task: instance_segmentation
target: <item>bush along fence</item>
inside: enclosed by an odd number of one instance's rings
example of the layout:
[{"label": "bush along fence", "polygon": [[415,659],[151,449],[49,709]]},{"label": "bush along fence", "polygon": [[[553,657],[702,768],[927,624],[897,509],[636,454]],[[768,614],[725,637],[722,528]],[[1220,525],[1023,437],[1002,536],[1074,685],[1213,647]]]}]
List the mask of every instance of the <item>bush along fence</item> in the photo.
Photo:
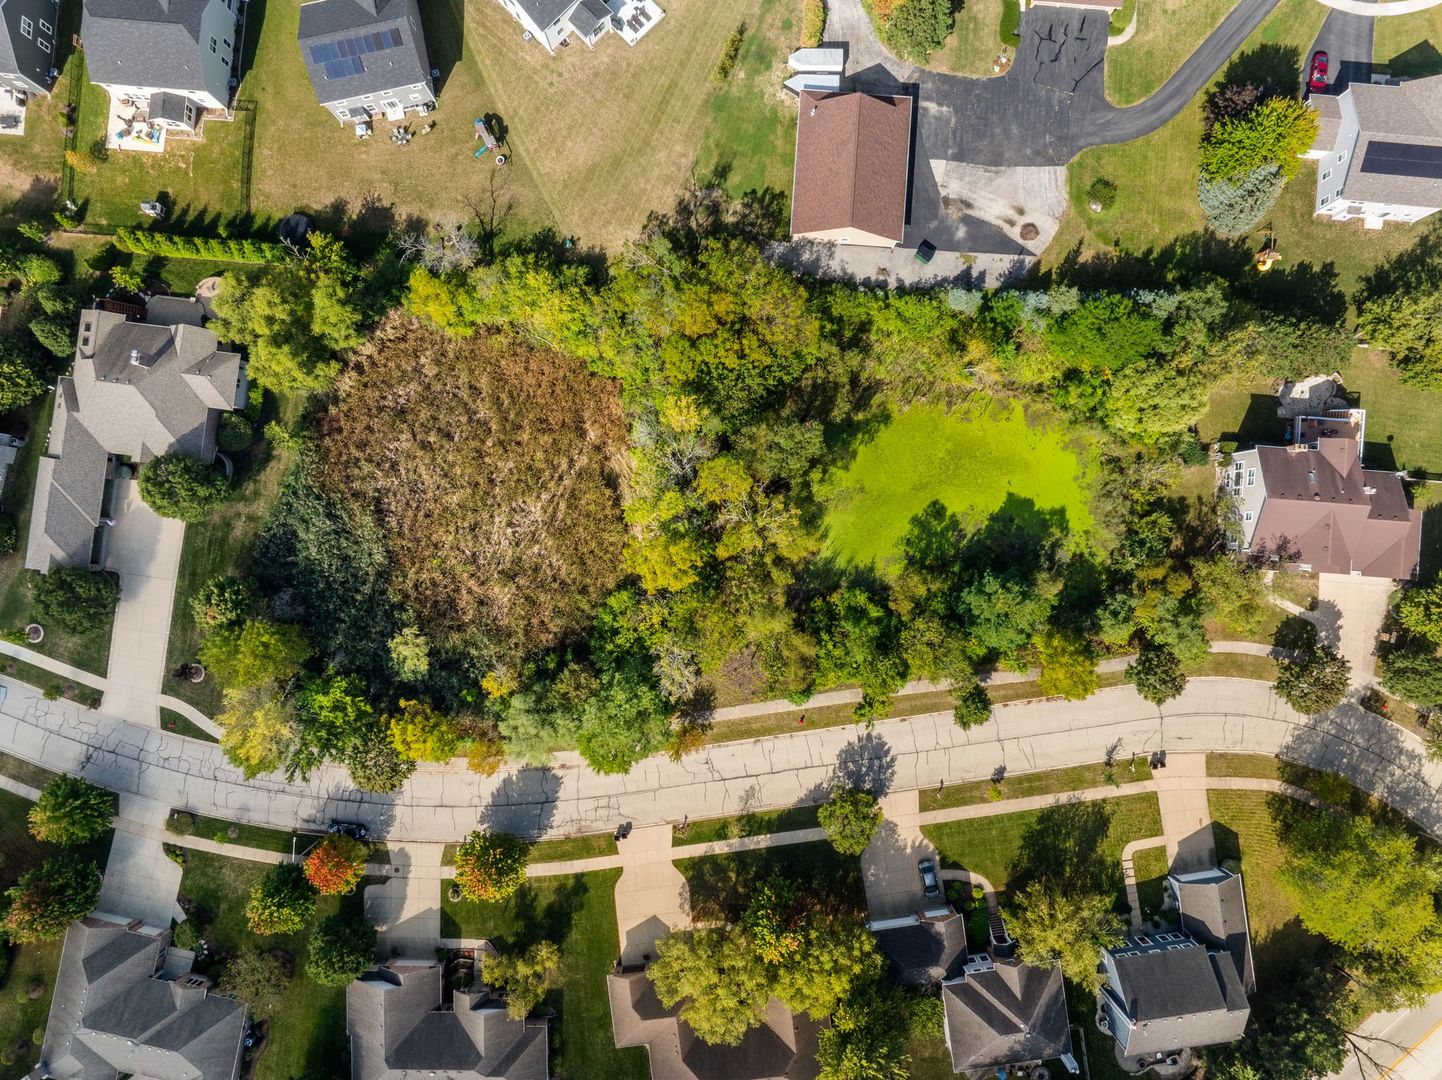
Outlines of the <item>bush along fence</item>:
[{"label": "bush along fence", "polygon": [[277,263],[285,261],[291,256],[283,244],[255,240],[206,237],[194,237],[136,229],[123,229],[116,230],[114,242],[121,250],[133,253],[181,258],[201,258],[244,263]]}]

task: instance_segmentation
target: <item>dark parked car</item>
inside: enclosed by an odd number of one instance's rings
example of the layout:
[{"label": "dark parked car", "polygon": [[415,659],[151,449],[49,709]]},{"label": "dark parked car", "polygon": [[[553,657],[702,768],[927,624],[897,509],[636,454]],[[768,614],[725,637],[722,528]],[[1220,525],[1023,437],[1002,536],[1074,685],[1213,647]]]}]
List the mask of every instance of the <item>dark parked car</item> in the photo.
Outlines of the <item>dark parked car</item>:
[{"label": "dark parked car", "polygon": [[924,894],[927,899],[939,899],[941,895],[941,887],[936,872],[934,862],[930,859],[923,859],[918,864],[918,869],[922,882]]},{"label": "dark parked car", "polygon": [[362,823],[338,821],[332,821],[328,826],[328,833],[345,835],[359,841],[368,838],[368,827]]},{"label": "dark parked car", "polygon": [[1325,51],[1318,50],[1312,57],[1308,82],[1308,86],[1311,91],[1322,91],[1326,89],[1328,83],[1329,57]]}]

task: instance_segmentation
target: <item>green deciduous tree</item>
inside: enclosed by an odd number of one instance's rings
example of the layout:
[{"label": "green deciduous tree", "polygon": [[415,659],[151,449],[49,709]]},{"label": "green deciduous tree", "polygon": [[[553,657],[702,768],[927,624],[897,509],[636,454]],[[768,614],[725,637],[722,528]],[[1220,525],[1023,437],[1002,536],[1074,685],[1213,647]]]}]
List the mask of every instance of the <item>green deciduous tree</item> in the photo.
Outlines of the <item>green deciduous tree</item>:
[{"label": "green deciduous tree", "polygon": [[625,773],[637,761],[657,751],[665,744],[669,729],[668,711],[660,694],[635,672],[623,671],[605,679],[599,691],[586,700],[580,711],[576,743],[586,762],[600,773]]},{"label": "green deciduous tree", "polygon": [[359,732],[346,748],[344,761],[354,783],[360,790],[383,794],[394,792],[401,787],[415,770],[416,763],[399,755],[389,741],[386,732],[378,727],[371,730]]},{"label": "green deciduous tree", "polygon": [[855,586],[845,588],[813,606],[809,615],[817,638],[816,679],[818,686],[831,686],[846,682],[855,682],[861,685],[863,699],[856,709],[857,719],[871,719],[890,708],[890,697],[904,684],[906,671],[899,649],[899,621],[893,612],[877,603],[865,590]]},{"label": "green deciduous tree", "polygon": [[376,931],[363,917],[353,914],[336,914],[321,920],[312,933],[308,944],[306,971],[314,981],[323,986],[336,987],[348,985],[366,971],[375,962]]},{"label": "green deciduous tree", "polygon": [[119,587],[114,577],[105,572],[97,572],[79,566],[56,568],[38,579],[35,587],[33,613],[37,620],[71,634],[82,634],[99,629],[110,621],[119,597]]},{"label": "green deciduous tree", "polygon": [[267,935],[295,933],[302,929],[315,913],[315,890],[306,879],[302,866],[295,864],[282,864],[271,869],[252,887],[245,909],[247,924],[253,933]]},{"label": "green deciduous tree", "polygon": [[797,930],[798,949],[777,967],[773,989],[775,996],[794,1012],[805,1012],[818,1020],[830,1016],[858,987],[880,978],[885,963],[874,936],[858,918],[813,911]]},{"label": "green deciduous tree", "polygon": [[256,617],[236,626],[222,628],[211,633],[201,644],[197,655],[206,668],[229,689],[282,688],[288,685],[311,654],[311,645],[300,627]]},{"label": "green deciduous tree", "polygon": [[1062,890],[1042,882],[1033,882],[1018,894],[1009,918],[1010,932],[1018,943],[1018,955],[1026,962],[1043,966],[1057,960],[1069,981],[1093,991],[1101,984],[1097,973],[1100,949],[1121,944],[1120,924],[1113,912],[1110,897],[1073,890]]},{"label": "green deciduous tree", "polygon": [[227,959],[217,984],[220,992],[246,1004],[253,1017],[266,1017],[272,1014],[291,978],[290,962],[288,957],[276,950],[247,945]]},{"label": "green deciduous tree", "polygon": [[529,846],[523,839],[507,833],[473,831],[459,847],[455,856],[455,883],[464,899],[483,902],[496,902],[504,900],[516,893],[524,882]]},{"label": "green deciduous tree", "polygon": [[1427,587],[1405,589],[1398,600],[1395,608],[1397,619],[1408,631],[1442,647],[1442,580]]},{"label": "green deciduous tree", "polygon": [[1276,693],[1300,712],[1311,714],[1323,712],[1336,706],[1345,695],[1349,685],[1350,663],[1335,650],[1327,646],[1316,644],[1299,650],[1295,658],[1285,657],[1279,661]]},{"label": "green deciduous tree", "polygon": [[1404,383],[1425,388],[1442,388],[1442,290],[1423,282],[1402,284],[1385,290],[1371,290],[1359,299],[1358,332],[1371,346],[1388,352]]},{"label": "green deciduous tree", "polygon": [[1442,705],[1442,657],[1429,645],[1417,643],[1390,652],[1381,659],[1379,666],[1382,683],[1388,690],[1407,701],[1419,706]]},{"label": "green deciduous tree", "polygon": [[256,590],[253,580],[221,575],[206,582],[191,599],[191,611],[197,627],[206,632],[234,625],[241,622],[250,615],[256,603]]},{"label": "green deciduous tree", "polygon": [[74,853],[66,853],[47,861],[39,868],[26,871],[4,895],[7,904],[0,930],[14,944],[24,944],[61,938],[71,922],[85,917],[93,911],[99,896],[101,877],[98,866],[91,860]]},{"label": "green deciduous tree", "polygon": [[227,497],[230,485],[223,472],[215,467],[187,454],[171,453],[152,459],[141,467],[138,484],[141,497],[157,514],[191,523],[197,523],[206,519]]},{"label": "green deciduous tree", "polygon": [[1210,617],[1222,623],[1231,631],[1243,636],[1255,633],[1265,622],[1270,610],[1266,586],[1260,571],[1224,554],[1193,563],[1191,572]]},{"label": "green deciduous tree", "polygon": [[15,338],[8,336],[0,339],[0,413],[6,413],[22,408],[41,394],[46,385],[36,372],[34,361]]},{"label": "green deciduous tree", "polygon": [[514,1020],[522,1022],[543,999],[547,990],[553,988],[560,961],[559,949],[553,942],[541,941],[530,945],[523,953],[511,955],[503,954],[484,956],[482,963],[482,975],[487,983],[504,991],[508,1015]]},{"label": "green deciduous tree", "polygon": [[115,799],[112,793],[78,778],[61,775],[48,782],[28,814],[29,829],[36,839],[64,845],[83,844],[102,835],[110,829],[115,810]]},{"label": "green deciduous tree", "polygon": [[718,928],[671,934],[657,945],[657,955],[647,972],[663,1005],[668,1008],[681,1004],[679,1017],[688,1023],[702,1041],[715,1045],[738,1045],[749,1029],[761,1023],[771,992],[771,980],[765,964],[742,935],[732,934]]},{"label": "green deciduous tree", "polygon": [[1059,695],[1070,700],[1081,700],[1091,695],[1098,686],[1095,651],[1085,636],[1074,631],[1049,628],[1036,638],[1035,643],[1040,669],[1039,688],[1045,696]]},{"label": "green deciduous tree", "polygon": [[819,1080],[908,1080],[910,1059],[905,1050],[908,1033],[906,1004],[898,987],[886,980],[875,980],[860,987],[838,1007],[830,1026],[820,1033],[818,1050]]},{"label": "green deciduous tree", "polygon": [[1187,678],[1180,662],[1172,650],[1145,643],[1136,658],[1126,669],[1127,678],[1133,682],[1139,695],[1146,700],[1159,705],[1178,696],[1185,690]]},{"label": "green deciduous tree", "polygon": [[396,712],[385,718],[392,744],[401,756],[417,761],[445,762],[455,755],[461,746],[461,735],[450,718],[440,714],[428,703],[402,698]]},{"label": "green deciduous tree", "polygon": [[827,802],[818,809],[818,822],[826,832],[834,848],[841,854],[858,855],[864,852],[882,821],[883,814],[875,795],[871,792],[842,787],[833,790]]},{"label": "green deciduous tree", "polygon": [[1280,877],[1294,895],[1303,926],[1335,943],[1345,954],[1348,966],[1381,1008],[1400,1003],[1413,1006],[1442,985],[1442,930],[1435,898],[1442,885],[1442,855],[1422,847],[1404,829],[1378,823],[1369,817],[1328,813],[1297,816],[1281,834],[1284,856]]},{"label": "green deciduous tree", "polygon": [[223,707],[214,719],[222,729],[220,744],[229,759],[242,768],[247,778],[278,769],[282,764],[297,735],[294,706],[272,688],[263,686],[224,690],[222,697]]},{"label": "green deciduous tree", "polygon": [[878,29],[885,44],[900,57],[924,64],[932,51],[941,48],[952,29],[955,0],[892,0],[888,14],[881,18]]},{"label": "green deciduous tree", "polygon": [[968,729],[990,720],[992,712],[992,702],[985,687],[974,681],[964,690],[959,692],[953,691],[955,699],[953,714],[954,722],[963,729]]},{"label": "green deciduous tree", "polygon": [[1201,168],[1206,175],[1219,179],[1233,178],[1267,165],[1277,166],[1284,178],[1292,178],[1300,168],[1300,156],[1309,150],[1317,138],[1318,114],[1299,99],[1278,96],[1268,99],[1246,113],[1221,120],[1211,128],[1202,143]]}]

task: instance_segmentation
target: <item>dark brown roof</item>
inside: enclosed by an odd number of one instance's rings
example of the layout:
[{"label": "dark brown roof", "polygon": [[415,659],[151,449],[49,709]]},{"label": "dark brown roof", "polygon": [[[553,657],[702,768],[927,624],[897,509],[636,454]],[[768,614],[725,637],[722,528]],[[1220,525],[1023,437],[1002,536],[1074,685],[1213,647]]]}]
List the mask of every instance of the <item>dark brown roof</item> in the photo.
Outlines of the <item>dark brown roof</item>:
[{"label": "dark brown roof", "polygon": [[859,93],[831,93],[803,89],[800,95],[791,223],[792,235],[853,228],[901,242],[904,230],[910,163],[913,100],[908,96],[875,96]]},{"label": "dark brown roof", "polygon": [[1068,1015],[1060,968],[1002,963],[990,969],[968,973],[942,986],[945,1025],[954,1071],[993,1077],[1001,1066],[1055,1058],[1071,1051]]},{"label": "dark brown roof", "polygon": [[1262,446],[1256,448],[1267,495],[1250,546],[1277,550],[1285,546],[1297,552],[1297,561],[1311,566],[1313,571],[1405,579],[1413,577],[1420,557],[1421,512],[1409,509],[1403,487],[1396,473],[1361,468],[1356,440],[1345,438],[1319,439],[1316,450]]}]

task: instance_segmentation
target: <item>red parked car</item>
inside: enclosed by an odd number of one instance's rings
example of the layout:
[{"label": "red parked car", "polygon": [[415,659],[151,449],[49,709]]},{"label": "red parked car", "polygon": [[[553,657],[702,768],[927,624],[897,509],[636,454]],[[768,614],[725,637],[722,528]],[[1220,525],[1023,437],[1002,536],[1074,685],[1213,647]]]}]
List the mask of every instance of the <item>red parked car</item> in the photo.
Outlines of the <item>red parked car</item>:
[{"label": "red parked car", "polygon": [[1321,91],[1326,90],[1329,61],[1328,53],[1320,50],[1313,54],[1311,62],[1308,86],[1311,91]]}]

